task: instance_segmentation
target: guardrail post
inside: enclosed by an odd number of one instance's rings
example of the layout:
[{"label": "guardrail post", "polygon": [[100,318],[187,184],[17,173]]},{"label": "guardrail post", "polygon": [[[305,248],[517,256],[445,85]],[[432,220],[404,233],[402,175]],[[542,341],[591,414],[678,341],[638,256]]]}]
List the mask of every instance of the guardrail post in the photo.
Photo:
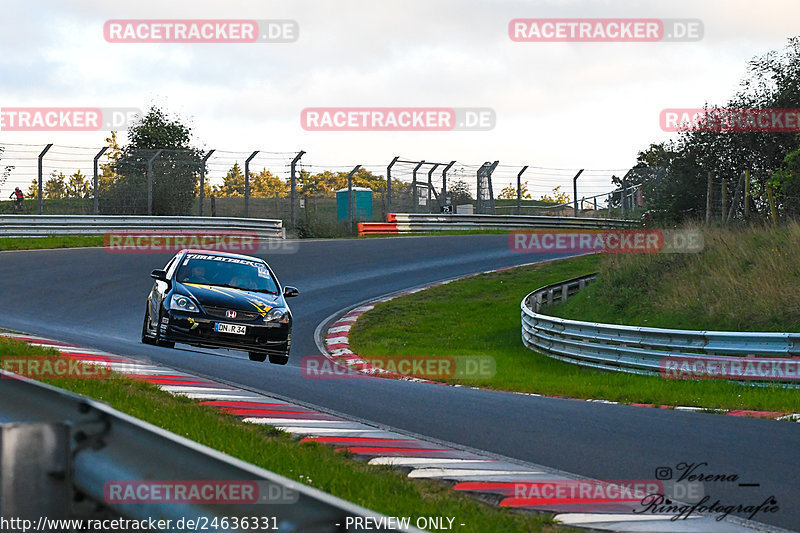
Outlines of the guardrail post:
[{"label": "guardrail post", "polygon": [[428,209],[429,213],[433,212],[432,207],[432,198],[431,196],[433,188],[432,183],[432,174],[437,167],[440,166],[440,163],[434,163],[432,167],[428,173],[428,188],[427,195]]},{"label": "guardrail post", "polygon": [[99,213],[99,178],[98,161],[101,156],[108,150],[107,146],[101,149],[95,156],[93,162],[93,196],[93,213],[98,216]]},{"label": "guardrail post", "polygon": [[301,150],[291,162],[290,181],[290,224],[292,228],[296,228],[296,165],[300,159],[306,152]]},{"label": "guardrail post", "polygon": [[391,178],[391,170],[395,163],[399,160],[399,156],[395,156],[387,167],[387,173],[386,177],[387,181],[386,204],[386,211],[387,213],[391,212],[392,207],[391,204],[392,195]]},{"label": "guardrail post", "polygon": [[418,200],[417,179],[417,170],[425,164],[425,160],[421,160],[416,166],[413,171],[412,178],[412,199],[413,211],[415,214],[418,210],[418,206],[419,202]]},{"label": "guardrail post", "polygon": [[568,298],[569,286],[568,284],[564,284],[561,288],[561,301],[563,302],[567,300]]},{"label": "guardrail post", "polygon": [[43,159],[48,150],[54,145],[51,143],[46,145],[46,146],[39,155],[38,160],[38,214],[41,215],[43,214]]},{"label": "guardrail post", "polygon": [[244,217],[247,218],[249,217],[249,210],[250,188],[249,165],[250,161],[260,152],[255,150],[245,161],[245,189],[244,194],[245,210]]},{"label": "guardrail post", "polygon": [[574,177],[573,180],[573,186],[574,216],[578,218],[578,211],[577,180],[584,170],[585,169],[580,169]]},{"label": "guardrail post", "polygon": [[199,216],[204,216],[204,189],[205,185],[206,165],[208,160],[215,151],[216,150],[212,149],[205,155],[201,162],[200,183],[199,199],[200,201],[199,212]]},{"label": "guardrail post", "polygon": [[61,422],[15,422],[0,425],[0,516],[31,520],[37,524],[38,517],[45,516],[51,519],[65,519],[69,517],[72,494],[69,463],[70,453],[69,426]]},{"label": "guardrail post", "polygon": [[351,224],[353,223],[355,215],[355,211],[353,189],[353,177],[356,172],[360,169],[361,165],[356,165],[351,172],[347,175],[348,185],[348,219]]},{"label": "guardrail post", "polygon": [[517,214],[520,215],[521,213],[521,177],[528,167],[526,164],[517,175]]},{"label": "guardrail post", "polygon": [[147,214],[152,216],[153,212],[152,206],[153,202],[153,179],[152,164],[157,157],[165,150],[159,148],[155,153],[147,162]]},{"label": "guardrail post", "polygon": [[[443,181],[442,188],[442,194],[443,200],[446,204],[447,192],[447,171],[456,163],[455,159],[445,166],[442,172],[442,177]],[[450,212],[455,213],[454,209]]]}]

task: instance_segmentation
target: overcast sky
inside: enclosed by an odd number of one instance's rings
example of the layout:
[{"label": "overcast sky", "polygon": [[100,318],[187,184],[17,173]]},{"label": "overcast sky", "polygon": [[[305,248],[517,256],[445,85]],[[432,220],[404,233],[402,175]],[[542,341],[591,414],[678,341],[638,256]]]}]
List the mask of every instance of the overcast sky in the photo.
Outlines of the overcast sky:
[{"label": "overcast sky", "polygon": [[[0,25],[0,107],[47,106],[135,107],[142,109],[157,103],[192,125],[196,146],[245,153],[255,150],[282,152],[307,151],[302,161],[314,170],[363,164],[379,172],[396,154],[411,160],[450,161],[471,165],[497,160],[504,165],[496,175],[495,191],[524,164],[533,166],[525,175],[537,197],[559,183],[567,186],[575,169],[589,168],[580,181],[584,195],[611,190],[608,170],[631,168],[639,150],[673,135],[661,131],[658,114],[663,108],[701,107],[706,101],[722,105],[734,92],[750,58],[783,47],[787,38],[799,33],[800,3],[796,0],[522,1],[412,0],[152,1],[133,2],[4,0]],[[105,42],[102,26],[107,19],[293,19],[299,24],[299,40],[285,44],[122,44]],[[704,38],[698,42],[619,43],[517,43],[508,38],[508,21],[517,18],[641,18],[699,18],[704,23]],[[489,131],[411,132],[312,132],[301,129],[300,114],[303,107],[487,107],[496,110],[496,127]],[[60,147],[49,167],[70,172],[76,167],[91,168],[91,153],[105,142],[106,132],[0,132],[0,143],[91,147],[84,151]],[[14,183],[27,185],[35,172],[35,161],[20,166],[0,192],[7,196]],[[266,158],[254,163],[283,171],[283,160]],[[38,153],[39,147],[8,146],[18,156]],[[230,154],[213,168],[219,173],[240,155]],[[87,164],[72,162],[72,152],[86,154]]]}]

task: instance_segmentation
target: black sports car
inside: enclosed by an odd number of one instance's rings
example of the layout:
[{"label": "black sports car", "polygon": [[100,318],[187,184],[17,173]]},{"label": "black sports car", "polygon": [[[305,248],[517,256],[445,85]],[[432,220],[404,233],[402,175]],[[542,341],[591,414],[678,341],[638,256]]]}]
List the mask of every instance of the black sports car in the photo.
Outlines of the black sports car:
[{"label": "black sports car", "polygon": [[163,269],[152,270],[151,275],[156,281],[148,298],[142,330],[142,343],[171,347],[177,342],[196,346],[245,350],[253,361],[264,361],[268,356],[271,363],[284,365],[288,362],[291,343],[292,315],[284,298],[298,296],[298,290],[293,287],[280,288],[278,281],[268,264],[259,258],[236,254],[198,250],[180,250]]}]

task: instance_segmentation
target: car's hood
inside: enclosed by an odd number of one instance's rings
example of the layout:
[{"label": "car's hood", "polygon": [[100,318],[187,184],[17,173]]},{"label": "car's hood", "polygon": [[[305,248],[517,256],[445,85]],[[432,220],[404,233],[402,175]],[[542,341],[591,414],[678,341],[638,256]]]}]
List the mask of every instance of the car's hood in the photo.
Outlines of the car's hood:
[{"label": "car's hood", "polygon": [[284,300],[281,296],[260,292],[254,292],[210,285],[187,283],[176,283],[183,289],[179,292],[186,292],[196,299],[202,306],[218,307],[232,310],[251,311],[257,311],[264,315],[273,307],[286,307]]}]

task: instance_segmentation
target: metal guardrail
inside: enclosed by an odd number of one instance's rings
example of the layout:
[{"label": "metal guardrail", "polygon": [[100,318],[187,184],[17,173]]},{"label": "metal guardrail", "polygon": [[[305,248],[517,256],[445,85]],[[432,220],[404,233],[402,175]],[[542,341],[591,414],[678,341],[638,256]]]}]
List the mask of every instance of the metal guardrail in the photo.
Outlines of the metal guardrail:
[{"label": "metal guardrail", "polygon": [[489,229],[515,230],[557,228],[562,229],[598,229],[629,228],[641,226],[639,221],[583,217],[569,217],[538,215],[527,215],[445,214],[437,215],[408,213],[400,214],[389,213],[386,223],[358,223],[359,235],[379,233],[407,233],[460,230]]},{"label": "metal guardrail", "polygon": [[[347,517],[373,517],[378,531],[395,530],[377,525],[391,523],[377,521],[382,515],[211,449],[119,412],[104,404],[0,370],[0,516],[34,519],[44,516],[50,519],[91,518],[115,516],[139,520],[197,520],[218,518],[218,524],[232,524],[233,517],[269,517],[270,530],[285,532],[339,532],[357,530],[352,523],[347,527]],[[202,480],[258,482],[258,503],[109,503],[105,492],[106,482],[159,481],[165,480],[193,481]],[[208,529],[214,531],[242,531],[225,525]],[[171,527],[161,531],[186,531],[186,527]]]},{"label": "metal guardrail", "polygon": [[[746,356],[785,358],[800,356],[800,333],[743,332],[683,330],[584,322],[549,316],[539,313],[543,306],[567,299],[595,279],[596,273],[539,288],[525,296],[521,303],[522,340],[526,347],[557,359],[587,367],[643,374],[661,374],[665,363],[672,357],[676,362],[688,359],[704,361],[708,364],[729,362],[734,358],[747,362]],[[770,377],[759,381],[798,381],[797,376],[786,375],[786,379]]]},{"label": "metal guardrail", "polygon": [[135,231],[139,230],[154,231],[242,231],[253,232],[260,238],[268,239],[285,238],[285,231],[281,220],[272,219],[163,216],[105,216],[83,215],[0,215],[0,237],[36,237],[52,235],[101,235],[114,231]]}]

